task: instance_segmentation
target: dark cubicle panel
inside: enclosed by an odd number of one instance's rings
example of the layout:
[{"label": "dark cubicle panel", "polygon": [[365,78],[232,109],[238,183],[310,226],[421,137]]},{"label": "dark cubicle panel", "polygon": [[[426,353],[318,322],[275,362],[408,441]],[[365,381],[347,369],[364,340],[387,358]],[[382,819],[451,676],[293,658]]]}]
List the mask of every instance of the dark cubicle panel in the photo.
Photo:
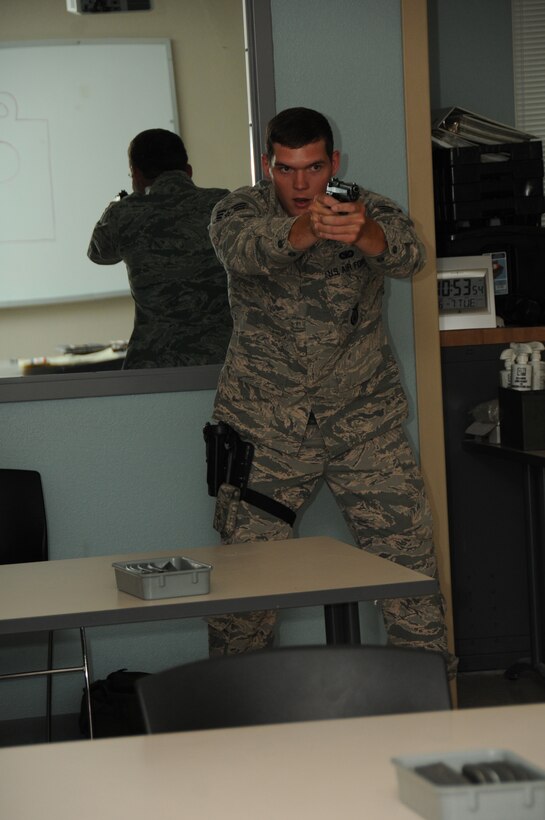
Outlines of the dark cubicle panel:
[{"label": "dark cubicle panel", "polygon": [[463,447],[464,432],[472,419],[468,412],[478,404],[497,397],[498,374],[500,367],[499,354],[506,344],[442,347],[442,367],[446,462],[454,626],[456,646],[460,671],[503,669],[529,653],[529,626],[524,523],[522,466],[512,461],[503,461],[465,451]]},{"label": "dark cubicle panel", "polygon": [[[501,350],[509,346],[508,342],[497,344],[466,344],[442,347],[442,368],[449,531],[456,652],[460,659],[460,672],[505,668],[529,653],[530,638],[522,464],[495,459],[463,449],[464,433],[471,420],[470,410],[479,404],[497,398]],[[543,324],[545,301],[543,267],[545,260],[545,229],[540,225],[544,209],[542,145],[539,141],[494,145],[480,145],[451,149],[437,149],[433,151],[437,256],[468,256],[499,252],[505,255],[506,291],[496,293],[496,314],[511,328]]]}]

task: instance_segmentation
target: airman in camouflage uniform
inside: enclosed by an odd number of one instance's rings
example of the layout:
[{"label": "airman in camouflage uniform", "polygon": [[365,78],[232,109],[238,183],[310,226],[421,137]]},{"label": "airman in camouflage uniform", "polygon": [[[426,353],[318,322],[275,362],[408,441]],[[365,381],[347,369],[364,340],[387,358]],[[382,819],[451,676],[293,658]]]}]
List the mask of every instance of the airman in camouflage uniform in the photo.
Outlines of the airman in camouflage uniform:
[{"label": "airman in camouflage uniform", "polygon": [[182,140],[171,132],[159,128],[140,133],[131,143],[129,153],[134,193],[109,204],[94,229],[88,251],[89,258],[99,264],[116,264],[122,260],[126,263],[131,291],[135,304],[135,321],[124,364],[126,368],[170,367],[223,363],[232,328],[225,272],[215,255],[207,233],[212,207],[229,192],[223,189],[198,188],[191,179],[192,172]]},{"label": "airman in camouflage uniform", "polygon": [[[214,418],[232,427],[256,448],[247,487],[298,511],[309,498],[321,478],[329,485],[359,547],[433,577],[437,576],[430,511],[422,480],[402,427],[408,408],[382,322],[384,277],[408,278],[422,267],[425,253],[410,220],[393,201],[365,190],[357,202],[341,203],[324,194],[328,178],[336,173],[340,157],[333,149],[331,130],[322,115],[307,109],[288,109],[269,123],[264,169],[267,179],[226,196],[213,211],[210,233],[216,252],[227,270],[234,329],[216,395]],[[381,602],[390,643],[441,650],[454,670],[454,659],[448,658],[443,598],[435,596]],[[210,653],[233,653],[271,644],[276,614],[266,611],[209,619]],[[289,524],[241,500],[234,528],[222,535],[226,543],[289,538]]]}]

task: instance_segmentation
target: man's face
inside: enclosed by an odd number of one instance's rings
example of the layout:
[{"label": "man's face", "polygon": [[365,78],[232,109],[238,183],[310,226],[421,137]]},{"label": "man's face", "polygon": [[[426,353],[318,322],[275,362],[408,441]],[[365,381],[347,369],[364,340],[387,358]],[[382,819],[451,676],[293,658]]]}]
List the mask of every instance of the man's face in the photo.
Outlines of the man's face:
[{"label": "man's face", "polygon": [[279,201],[288,215],[296,216],[307,211],[316,195],[324,193],[329,179],[336,174],[339,164],[339,151],[334,151],[331,160],[327,155],[324,139],[304,145],[300,148],[291,148],[273,142],[274,154],[270,163],[266,155],[262,155],[262,165],[264,172],[272,181]]}]

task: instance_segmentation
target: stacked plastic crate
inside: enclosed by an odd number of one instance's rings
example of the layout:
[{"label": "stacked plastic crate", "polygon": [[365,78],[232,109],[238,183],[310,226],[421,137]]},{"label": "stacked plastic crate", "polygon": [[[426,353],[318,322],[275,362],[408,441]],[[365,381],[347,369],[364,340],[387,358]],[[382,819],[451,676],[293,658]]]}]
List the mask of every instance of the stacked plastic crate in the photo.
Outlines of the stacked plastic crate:
[{"label": "stacked plastic crate", "polygon": [[543,194],[543,152],[541,140],[498,144],[471,145],[460,147],[433,147],[433,162],[435,203],[436,239],[439,256],[448,252],[448,241],[465,230],[497,226],[540,226],[542,215],[545,211],[545,198]]}]

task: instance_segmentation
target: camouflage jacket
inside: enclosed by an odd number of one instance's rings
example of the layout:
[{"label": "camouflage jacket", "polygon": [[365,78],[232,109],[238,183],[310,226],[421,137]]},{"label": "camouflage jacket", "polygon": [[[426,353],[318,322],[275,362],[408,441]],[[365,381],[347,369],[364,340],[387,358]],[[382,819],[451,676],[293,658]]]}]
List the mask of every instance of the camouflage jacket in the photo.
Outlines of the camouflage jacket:
[{"label": "camouflage jacket", "polygon": [[207,231],[213,206],[228,192],[223,189],[199,189],[183,171],[169,171],[157,178],[146,195],[132,194],[109,205],[94,228],[88,251],[89,258],[99,264],[116,264],[122,260],[126,263],[131,292],[135,303],[135,319],[124,367],[135,368],[195,365],[223,362],[232,328],[227,296],[227,284],[225,272],[215,256]]},{"label": "camouflage jacket", "polygon": [[262,181],[252,188],[241,188],[220,201],[213,211],[210,235],[217,254],[227,270],[230,302],[234,328],[218,388],[213,416],[230,424],[243,436],[284,452],[297,453],[309,416],[313,412],[330,453],[340,452],[390,427],[406,415],[406,400],[399,380],[398,367],[389,348],[382,322],[382,306],[385,275],[407,279],[424,264],[424,251],[410,220],[393,201],[365,190],[362,195],[368,214],[383,226],[388,249],[379,256],[367,257],[353,246],[322,239],[306,252],[292,248],[287,238],[294,218],[285,214],[270,182]]}]

